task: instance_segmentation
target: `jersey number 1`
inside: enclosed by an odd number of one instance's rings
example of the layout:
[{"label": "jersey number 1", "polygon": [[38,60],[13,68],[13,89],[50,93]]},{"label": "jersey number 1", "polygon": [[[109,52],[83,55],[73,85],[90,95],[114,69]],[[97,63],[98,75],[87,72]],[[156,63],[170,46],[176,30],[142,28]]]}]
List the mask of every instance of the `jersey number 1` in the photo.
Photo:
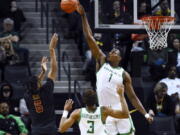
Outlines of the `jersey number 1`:
[{"label": "jersey number 1", "polygon": [[87,133],[94,133],[94,121],[89,121],[88,119],[87,123],[90,125],[88,130]]},{"label": "jersey number 1", "polygon": [[109,79],[109,83],[111,81],[113,74],[111,72]]}]

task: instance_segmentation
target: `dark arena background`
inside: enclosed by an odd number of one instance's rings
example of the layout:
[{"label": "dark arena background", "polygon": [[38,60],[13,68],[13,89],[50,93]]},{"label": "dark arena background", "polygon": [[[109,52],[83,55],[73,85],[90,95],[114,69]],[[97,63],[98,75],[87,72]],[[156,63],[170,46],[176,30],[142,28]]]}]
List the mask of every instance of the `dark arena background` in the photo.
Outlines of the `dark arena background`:
[{"label": "dark arena background", "polygon": [[[126,94],[126,99],[133,122],[136,129],[135,135],[180,135],[180,0],[79,0],[85,10],[88,21],[92,30],[92,34],[95,40],[97,45],[106,56],[114,48],[120,49],[122,60],[119,66],[123,67],[131,76],[133,89],[145,109],[155,120],[149,124],[144,115],[139,112],[135,108],[130,102]],[[82,99],[82,93],[87,89],[92,89],[96,92],[96,71],[98,63],[93,56],[83,33],[81,18],[78,12],[66,13],[60,8],[61,0],[0,0],[0,135],[18,135],[16,134],[7,134],[11,126],[6,126],[7,131],[4,131],[4,121],[8,121],[8,117],[3,117],[3,112],[1,108],[1,103],[5,101],[10,106],[9,114],[18,116],[25,125],[29,135],[31,135],[31,122],[30,113],[27,107],[27,104],[24,99],[24,95],[27,90],[26,84],[29,77],[40,74],[42,67],[41,60],[44,55],[48,57],[46,77],[51,68],[49,46],[53,33],[57,33],[59,39],[56,47],[57,73],[53,91],[56,122],[57,128],[63,113],[65,100],[71,97],[74,101],[73,110],[84,106]],[[142,21],[142,17],[155,16],[174,17],[173,24],[169,32],[163,33],[163,35],[167,34],[167,47],[159,48],[155,50],[150,49],[150,44],[149,37]],[[58,133],[56,134],[75,135],[81,135],[77,123],[76,123],[64,133]],[[156,85],[161,82],[167,86],[166,91],[156,90]],[[163,39],[153,38],[154,46],[158,45],[159,41]],[[167,28],[166,23],[161,23]],[[15,129],[20,132],[17,126]],[[46,79],[41,83],[45,83]]]}]

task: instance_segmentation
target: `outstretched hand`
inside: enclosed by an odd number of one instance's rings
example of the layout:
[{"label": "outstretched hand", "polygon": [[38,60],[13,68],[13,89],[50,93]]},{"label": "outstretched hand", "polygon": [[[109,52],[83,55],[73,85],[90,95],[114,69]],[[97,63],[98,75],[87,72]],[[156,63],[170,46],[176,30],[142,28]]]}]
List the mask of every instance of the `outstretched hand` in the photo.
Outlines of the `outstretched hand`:
[{"label": "outstretched hand", "polygon": [[85,11],[83,7],[79,2],[77,5],[76,11],[81,15],[84,15],[85,13]]},{"label": "outstretched hand", "polygon": [[72,99],[68,99],[68,101],[67,99],[64,106],[64,110],[70,111],[72,108],[72,106],[74,102]]},{"label": "outstretched hand", "polygon": [[56,33],[54,33],[51,39],[49,49],[55,49],[57,44],[58,38],[58,34]]},{"label": "outstretched hand", "polygon": [[47,57],[43,57],[41,61],[41,67],[43,72],[46,72],[47,70],[47,66],[48,58]]}]

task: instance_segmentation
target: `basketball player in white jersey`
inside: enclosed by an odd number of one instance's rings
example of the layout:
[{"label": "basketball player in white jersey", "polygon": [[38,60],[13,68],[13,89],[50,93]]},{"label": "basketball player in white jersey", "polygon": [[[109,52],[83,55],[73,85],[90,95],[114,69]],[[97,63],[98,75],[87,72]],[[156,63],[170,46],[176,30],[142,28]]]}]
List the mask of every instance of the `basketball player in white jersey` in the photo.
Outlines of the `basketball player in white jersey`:
[{"label": "basketball player in white jersey", "polygon": [[107,135],[106,131],[105,133],[105,128],[104,124],[107,117],[107,116],[111,116],[117,118],[128,118],[129,116],[128,106],[127,105],[124,96],[124,87],[123,85],[119,85],[116,89],[117,97],[118,95],[119,101],[117,102],[121,102],[121,106],[119,105],[116,110],[108,107],[103,106],[99,107],[96,106],[97,102],[97,97],[96,92],[92,90],[88,90],[84,92],[83,96],[83,100],[85,104],[85,107],[83,108],[77,109],[72,112],[69,118],[67,118],[68,113],[72,108],[73,102],[71,99],[67,100],[64,106],[64,110],[60,123],[59,128],[59,132],[63,133],[64,132],[69,128],[76,122],[79,122],[79,126],[81,134],[82,135]]},{"label": "basketball player in white jersey", "polygon": [[[115,91],[115,87],[119,84],[124,84],[125,88],[125,92],[133,106],[140,112],[141,112],[150,123],[153,119],[146,111],[133,90],[131,78],[129,74],[121,67],[119,67],[119,64],[121,60],[121,55],[119,50],[117,49],[112,49],[109,53],[107,57],[105,55],[99,48],[94,38],[90,27],[83,7],[79,4],[77,7],[77,11],[81,16],[84,35],[85,37],[92,54],[96,60],[99,64],[99,68],[97,72],[97,83],[96,81],[97,92],[99,104],[101,106],[110,106],[114,109],[116,109],[122,103],[120,103],[116,92]],[[133,135],[135,130],[130,117],[126,119],[117,119],[110,117],[108,117],[106,121],[106,129],[109,135],[116,135],[120,134]]]}]

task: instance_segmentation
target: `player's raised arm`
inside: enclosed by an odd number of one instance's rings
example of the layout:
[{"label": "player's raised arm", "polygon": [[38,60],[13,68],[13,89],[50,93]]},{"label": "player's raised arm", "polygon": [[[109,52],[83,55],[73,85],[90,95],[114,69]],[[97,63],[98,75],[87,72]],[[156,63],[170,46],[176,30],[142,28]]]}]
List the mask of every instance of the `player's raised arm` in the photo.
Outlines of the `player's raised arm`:
[{"label": "player's raised arm", "polygon": [[55,50],[57,43],[58,39],[58,35],[55,33],[54,33],[51,39],[49,47],[50,57],[50,70],[48,74],[48,78],[53,79],[51,80],[55,80],[57,73],[57,69],[58,69],[57,65],[56,56]]},{"label": "player's raised arm", "polygon": [[152,117],[147,113],[142,104],[136,95],[132,86],[132,81],[130,75],[126,72],[123,73],[124,83],[123,81],[125,88],[126,91],[125,91],[130,101],[135,108],[144,115],[147,120],[151,123],[153,121],[153,117]]},{"label": "player's raised arm", "polygon": [[67,99],[69,100],[66,100],[64,107],[64,111],[62,116],[60,122],[58,130],[58,132],[62,133],[64,132],[69,128],[79,119],[80,115],[80,109],[74,110],[71,114],[69,118],[67,118],[68,114],[68,113],[72,108],[73,103],[72,99]]},{"label": "player's raised arm", "polygon": [[48,60],[47,57],[43,57],[41,61],[41,72],[38,77],[40,81],[43,81],[44,80],[47,69],[47,64]]},{"label": "player's raised arm", "polygon": [[77,12],[81,15],[82,20],[83,32],[89,47],[91,50],[94,57],[98,60],[105,60],[105,55],[100,49],[96,43],[95,39],[94,38],[90,27],[87,19],[86,14],[83,7],[81,6],[83,5],[78,4],[77,8]]},{"label": "player's raised arm", "polygon": [[112,109],[108,107],[103,107],[102,110],[103,108],[103,112],[104,120],[107,116],[111,116],[117,118],[129,118],[129,111],[124,95],[124,85],[121,85],[117,86],[117,92],[119,96],[120,101],[119,101],[121,104],[121,108],[122,106],[121,110],[119,106],[119,110]]}]

